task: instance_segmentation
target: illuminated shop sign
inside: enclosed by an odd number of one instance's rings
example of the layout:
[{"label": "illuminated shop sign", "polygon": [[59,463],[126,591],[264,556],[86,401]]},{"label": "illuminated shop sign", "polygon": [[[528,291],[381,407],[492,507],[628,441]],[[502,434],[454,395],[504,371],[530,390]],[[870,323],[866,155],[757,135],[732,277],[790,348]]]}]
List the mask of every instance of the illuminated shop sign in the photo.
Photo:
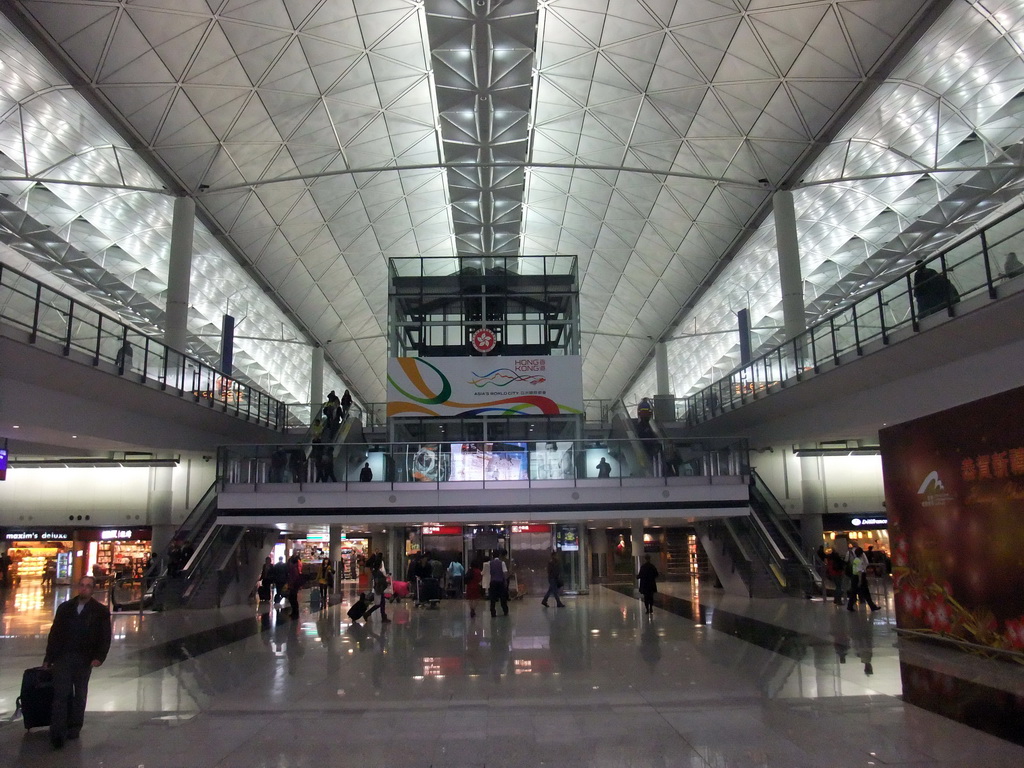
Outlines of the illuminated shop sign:
[{"label": "illuminated shop sign", "polygon": [[421,532],[426,535],[462,535],[463,531],[461,526],[424,525]]},{"label": "illuminated shop sign", "polygon": [[513,534],[524,533],[550,533],[551,529],[551,526],[547,524],[520,524],[511,526],[511,531]]},{"label": "illuminated shop sign", "polygon": [[71,537],[69,534],[53,531],[30,532],[28,531],[17,531],[5,534],[5,539],[11,541],[32,541],[55,540],[67,540]]},{"label": "illuminated shop sign", "polygon": [[133,539],[133,531],[130,529],[109,529],[100,532],[100,540],[108,540]]},{"label": "illuminated shop sign", "polygon": [[859,529],[888,529],[888,517],[883,514],[867,515],[859,515],[835,513],[829,513],[822,516],[823,529],[827,531],[847,531]]}]

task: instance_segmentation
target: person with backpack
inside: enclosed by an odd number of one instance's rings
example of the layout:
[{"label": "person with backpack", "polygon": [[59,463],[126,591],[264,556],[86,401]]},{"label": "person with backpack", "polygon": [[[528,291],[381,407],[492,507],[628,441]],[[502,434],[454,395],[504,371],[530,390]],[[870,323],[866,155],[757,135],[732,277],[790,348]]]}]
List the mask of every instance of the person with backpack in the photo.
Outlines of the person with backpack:
[{"label": "person with backpack", "polygon": [[847,608],[850,612],[855,610],[854,603],[859,598],[861,605],[868,605],[873,612],[880,609],[879,605],[875,604],[870,593],[867,577],[867,559],[861,547],[855,547],[853,554],[853,558],[851,562],[852,580]]},{"label": "person with backpack", "polygon": [[328,596],[330,588],[333,583],[333,578],[335,574],[335,570],[328,558],[324,558],[318,569],[317,578],[317,582],[321,600],[321,605],[328,606]]},{"label": "person with backpack", "polygon": [[826,576],[834,583],[834,590],[833,601],[835,605],[841,605],[843,601],[845,574],[845,562],[843,558],[835,548],[834,548],[825,555],[825,570]]}]

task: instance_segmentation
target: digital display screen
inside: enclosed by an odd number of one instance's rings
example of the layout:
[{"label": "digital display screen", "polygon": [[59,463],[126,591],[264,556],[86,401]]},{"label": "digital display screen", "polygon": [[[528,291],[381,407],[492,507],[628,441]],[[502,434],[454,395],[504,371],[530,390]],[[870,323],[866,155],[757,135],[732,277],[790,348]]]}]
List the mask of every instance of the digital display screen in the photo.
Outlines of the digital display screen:
[{"label": "digital display screen", "polygon": [[450,479],[455,481],[506,480],[528,480],[527,443],[504,442],[484,443],[452,443],[451,448],[451,470]]},{"label": "digital display screen", "polygon": [[546,442],[536,442],[534,451],[530,455],[530,466],[531,478],[537,480],[570,479],[574,478],[573,453],[573,442],[564,442],[548,441]]},{"label": "digital display screen", "polygon": [[556,531],[556,548],[561,551],[579,551],[579,531],[577,526],[573,525],[559,525]]},{"label": "digital display screen", "polygon": [[8,453],[6,448],[0,448],[0,481],[5,479],[8,463]]}]

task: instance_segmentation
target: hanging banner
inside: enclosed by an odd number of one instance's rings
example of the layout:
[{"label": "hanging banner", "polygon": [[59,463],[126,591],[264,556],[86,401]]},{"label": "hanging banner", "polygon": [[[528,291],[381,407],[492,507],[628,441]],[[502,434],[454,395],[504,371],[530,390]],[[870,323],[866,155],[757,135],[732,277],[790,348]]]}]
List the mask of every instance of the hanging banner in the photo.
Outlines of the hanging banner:
[{"label": "hanging banner", "polygon": [[582,362],[581,356],[536,356],[530,357],[492,356],[488,357],[393,358],[388,361],[388,395],[387,414],[389,418],[453,416],[550,416],[583,413]]}]

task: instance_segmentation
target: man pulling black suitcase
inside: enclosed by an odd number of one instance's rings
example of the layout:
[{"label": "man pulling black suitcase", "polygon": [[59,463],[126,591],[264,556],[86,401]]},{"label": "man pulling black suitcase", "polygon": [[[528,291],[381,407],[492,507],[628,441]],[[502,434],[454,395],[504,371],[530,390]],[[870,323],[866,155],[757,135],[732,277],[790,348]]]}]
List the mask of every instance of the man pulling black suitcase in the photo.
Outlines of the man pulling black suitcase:
[{"label": "man pulling black suitcase", "polygon": [[94,599],[95,580],[91,575],[80,578],[78,595],[59,606],[49,633],[43,668],[52,671],[52,703],[50,721],[50,739],[54,748],[61,749],[66,739],[77,739],[84,720],[89,679],[93,668],[100,666],[105,660],[111,644],[111,620],[108,608]]}]

